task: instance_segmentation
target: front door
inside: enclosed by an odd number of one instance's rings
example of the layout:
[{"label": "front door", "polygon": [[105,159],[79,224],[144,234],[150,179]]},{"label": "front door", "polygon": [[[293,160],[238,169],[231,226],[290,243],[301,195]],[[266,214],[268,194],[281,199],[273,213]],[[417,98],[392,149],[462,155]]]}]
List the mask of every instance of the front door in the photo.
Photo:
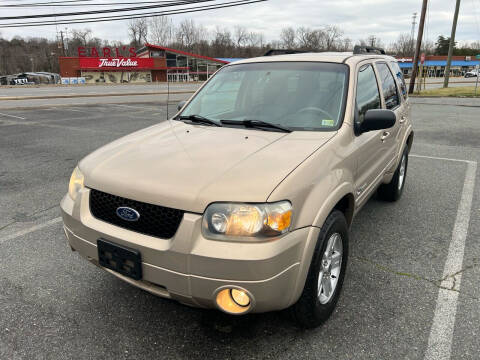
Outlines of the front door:
[{"label": "front door", "polygon": [[[388,160],[383,148],[382,139],[384,130],[377,130],[355,135],[354,144],[356,161],[355,188],[355,202],[358,207],[362,206],[369,196],[378,181],[379,176],[383,171],[387,164]],[[356,96],[356,109],[355,122],[357,126],[362,123],[366,112],[371,109],[380,109],[382,106],[381,98],[376,75],[372,64],[368,63],[359,68],[357,73]]]}]

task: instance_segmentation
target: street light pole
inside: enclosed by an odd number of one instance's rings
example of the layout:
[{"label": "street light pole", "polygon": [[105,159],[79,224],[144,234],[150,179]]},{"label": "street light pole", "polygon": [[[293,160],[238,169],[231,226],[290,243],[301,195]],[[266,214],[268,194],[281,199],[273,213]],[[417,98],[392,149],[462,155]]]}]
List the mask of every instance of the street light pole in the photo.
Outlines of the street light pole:
[{"label": "street light pole", "polygon": [[423,0],[420,21],[418,31],[417,41],[416,46],[413,65],[412,75],[411,80],[409,86],[409,94],[412,94],[414,90],[416,75],[417,77],[418,65],[418,61],[421,48],[421,44],[422,42],[426,11],[427,7],[427,0]]},{"label": "street light pole", "polygon": [[460,0],[456,0],[456,6],[455,10],[454,17],[451,34],[449,47],[447,63],[446,65],[444,77],[444,81],[443,88],[447,88],[448,86],[449,80],[449,76],[454,45],[455,45],[455,36],[456,30],[459,11],[460,5]]}]

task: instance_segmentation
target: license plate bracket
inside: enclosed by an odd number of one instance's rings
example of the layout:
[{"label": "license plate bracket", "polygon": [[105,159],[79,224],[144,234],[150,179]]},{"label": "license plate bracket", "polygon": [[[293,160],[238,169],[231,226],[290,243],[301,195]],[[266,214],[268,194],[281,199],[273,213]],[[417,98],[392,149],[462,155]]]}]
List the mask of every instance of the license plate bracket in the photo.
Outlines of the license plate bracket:
[{"label": "license plate bracket", "polygon": [[99,264],[103,267],[110,269],[130,278],[137,280],[143,279],[142,278],[141,253],[137,250],[129,248],[107,241],[103,239],[99,239],[97,242],[98,255],[99,259]]}]

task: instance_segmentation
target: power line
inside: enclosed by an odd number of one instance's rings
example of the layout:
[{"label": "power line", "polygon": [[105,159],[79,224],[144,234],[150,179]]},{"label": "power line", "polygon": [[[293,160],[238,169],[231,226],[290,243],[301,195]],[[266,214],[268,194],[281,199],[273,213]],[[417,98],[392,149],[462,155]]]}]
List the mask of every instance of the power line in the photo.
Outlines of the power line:
[{"label": "power line", "polygon": [[0,4],[0,8],[9,8],[40,7],[74,7],[97,6],[109,6],[130,5],[149,4],[168,3],[175,2],[175,0],[151,1],[126,2],[120,2],[98,3],[92,3],[84,4],[83,2],[88,1],[98,1],[96,0],[80,0],[78,1],[73,1],[71,4],[70,1],[60,2],[38,3],[16,4]]},{"label": "power line", "polygon": [[128,12],[142,10],[146,10],[172,6],[194,4],[192,3],[210,2],[216,0],[184,0],[182,1],[178,1],[175,3],[159,4],[144,6],[133,7],[112,9],[94,10],[80,12],[58,13],[39,14],[33,15],[14,16],[4,17],[0,17],[0,20],[10,20],[29,19],[40,18],[61,17],[76,16],[109,13],[124,12]]},{"label": "power line", "polygon": [[246,5],[267,1],[269,0],[239,0],[237,1],[229,2],[216,5],[209,5],[194,7],[183,9],[168,10],[160,12],[134,14],[126,15],[121,15],[106,17],[100,17],[81,19],[74,19],[58,21],[49,20],[49,21],[18,23],[14,23],[0,24],[0,28],[30,27],[55,25],[72,24],[79,24],[97,22],[106,22],[142,18],[146,18],[158,16],[162,16],[204,11]]}]

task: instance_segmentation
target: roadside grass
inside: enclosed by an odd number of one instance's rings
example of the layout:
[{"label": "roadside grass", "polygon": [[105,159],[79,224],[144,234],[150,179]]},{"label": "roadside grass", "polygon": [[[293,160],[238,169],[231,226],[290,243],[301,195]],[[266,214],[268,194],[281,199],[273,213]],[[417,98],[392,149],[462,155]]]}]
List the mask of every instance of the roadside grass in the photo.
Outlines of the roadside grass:
[{"label": "roadside grass", "polygon": [[[436,89],[422,90],[420,93],[416,92],[410,96],[416,96],[439,97],[475,97],[475,86],[472,87],[458,87],[440,88]],[[480,82],[478,88],[476,97],[480,97]]]}]

